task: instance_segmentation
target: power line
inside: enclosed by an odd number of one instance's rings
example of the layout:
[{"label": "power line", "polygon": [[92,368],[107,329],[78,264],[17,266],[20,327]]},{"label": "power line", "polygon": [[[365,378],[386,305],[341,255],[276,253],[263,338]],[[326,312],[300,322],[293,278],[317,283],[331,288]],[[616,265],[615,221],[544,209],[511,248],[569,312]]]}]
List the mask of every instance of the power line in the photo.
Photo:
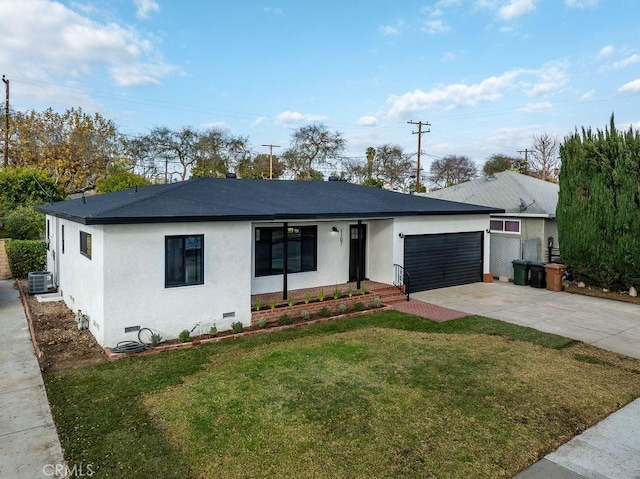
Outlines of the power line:
[{"label": "power line", "polygon": [[413,125],[418,125],[418,132],[413,131],[412,134],[418,134],[417,168],[415,190],[418,194],[420,191],[420,173],[421,147],[421,138],[422,134],[430,132],[430,129],[422,130],[423,125],[426,126],[431,126],[429,122],[425,122],[419,121],[417,122],[411,121],[406,122]]}]

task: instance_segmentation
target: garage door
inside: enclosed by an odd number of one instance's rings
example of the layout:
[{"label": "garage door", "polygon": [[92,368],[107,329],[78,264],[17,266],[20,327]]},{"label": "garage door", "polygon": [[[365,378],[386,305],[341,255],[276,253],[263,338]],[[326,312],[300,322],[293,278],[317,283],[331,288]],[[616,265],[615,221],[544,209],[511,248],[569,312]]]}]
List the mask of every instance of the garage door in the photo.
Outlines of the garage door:
[{"label": "garage door", "polygon": [[477,282],[481,282],[483,278],[483,232],[473,232],[471,233],[454,233],[431,235],[406,235],[404,243],[404,267],[410,276],[410,292],[414,292]]}]

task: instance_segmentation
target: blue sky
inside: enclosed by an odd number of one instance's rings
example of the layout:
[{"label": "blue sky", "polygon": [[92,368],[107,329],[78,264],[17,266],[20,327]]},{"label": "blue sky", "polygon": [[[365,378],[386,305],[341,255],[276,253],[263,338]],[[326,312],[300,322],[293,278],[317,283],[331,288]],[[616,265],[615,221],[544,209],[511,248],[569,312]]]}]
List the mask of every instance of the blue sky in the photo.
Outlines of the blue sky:
[{"label": "blue sky", "polygon": [[125,0],[95,1],[1,0],[0,72],[11,80],[11,104],[16,110],[81,107],[87,112],[100,112],[129,134],[145,133],[154,126],[226,127],[233,135],[247,136],[257,152],[269,152],[261,144],[287,145],[293,130],[313,122],[321,122],[348,139],[348,156],[364,156],[367,147],[391,143],[401,145],[408,153],[417,150],[417,138],[407,120],[430,122],[430,133],[423,135],[424,169],[433,157],[464,154],[481,165],[492,153],[514,154],[531,146],[534,134],[544,132],[563,137],[581,126],[604,127],[613,111],[619,128],[640,125],[640,3],[636,0],[449,0],[434,1],[394,0],[255,1],[199,0]]}]

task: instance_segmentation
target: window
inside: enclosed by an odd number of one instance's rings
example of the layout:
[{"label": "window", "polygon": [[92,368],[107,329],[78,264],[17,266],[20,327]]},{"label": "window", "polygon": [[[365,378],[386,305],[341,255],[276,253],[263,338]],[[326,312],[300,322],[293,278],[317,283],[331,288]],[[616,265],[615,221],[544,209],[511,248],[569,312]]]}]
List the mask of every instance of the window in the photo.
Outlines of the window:
[{"label": "window", "polygon": [[190,236],[169,236],[165,237],[165,287],[172,287],[204,284],[204,235],[192,235]]},{"label": "window", "polygon": [[46,221],[46,249],[49,250],[50,248],[50,221],[48,218]]},{"label": "window", "polygon": [[[280,227],[260,227],[255,229],[255,276],[263,276],[284,274],[284,229]],[[295,273],[317,270],[317,227],[313,226],[287,227],[287,273]]]},{"label": "window", "polygon": [[493,232],[500,232],[518,234],[520,233],[520,220],[501,220],[491,219],[490,222],[490,230]]},{"label": "window", "polygon": [[63,224],[61,227],[61,232],[62,250],[63,255],[65,251],[65,227]]},{"label": "window", "polygon": [[80,248],[81,254],[87,257],[87,258],[91,259],[92,247],[91,234],[81,231],[80,232]]}]

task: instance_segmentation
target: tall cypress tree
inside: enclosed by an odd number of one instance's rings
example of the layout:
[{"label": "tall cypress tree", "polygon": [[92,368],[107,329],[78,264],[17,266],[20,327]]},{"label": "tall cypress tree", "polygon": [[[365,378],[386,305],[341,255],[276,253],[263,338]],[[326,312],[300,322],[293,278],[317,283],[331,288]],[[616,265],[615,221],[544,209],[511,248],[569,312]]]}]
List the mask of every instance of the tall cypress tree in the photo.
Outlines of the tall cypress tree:
[{"label": "tall cypress tree", "polygon": [[590,128],[566,137],[560,149],[561,165],[559,182],[560,188],[557,212],[557,218],[562,257],[577,278],[594,285],[610,288],[640,287],[640,134],[631,128],[625,132],[616,131],[613,114],[608,128],[593,133]]}]

